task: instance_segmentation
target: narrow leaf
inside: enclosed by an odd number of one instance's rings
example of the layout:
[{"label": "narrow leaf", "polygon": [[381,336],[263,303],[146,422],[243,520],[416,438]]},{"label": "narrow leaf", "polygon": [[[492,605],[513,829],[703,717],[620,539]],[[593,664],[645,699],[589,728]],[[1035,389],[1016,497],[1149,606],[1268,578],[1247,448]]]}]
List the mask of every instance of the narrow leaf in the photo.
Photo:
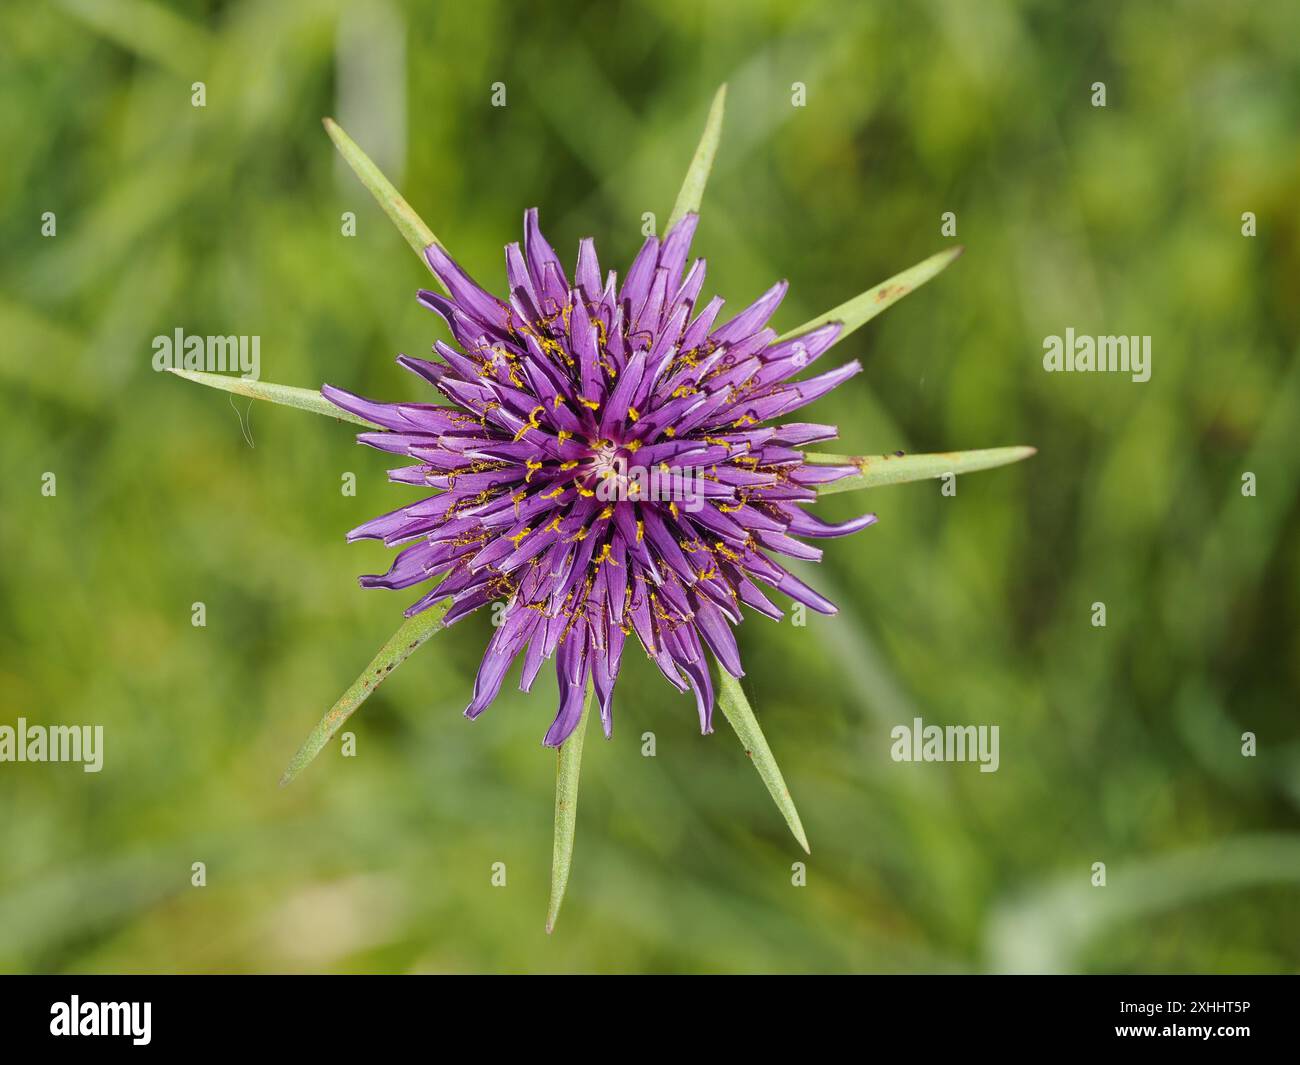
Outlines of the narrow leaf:
[{"label": "narrow leaf", "polygon": [[795,838],[806,853],[810,853],[807,837],[783,777],[763,733],[738,680],[720,666],[718,672],[720,679],[718,705],[735,731]]},{"label": "narrow leaf", "polygon": [[383,646],[367,667],[318,723],[290,763],[279,782],[284,787],[297,777],[314,759],[345,722],[390,674],[441,627],[441,620],[452,602],[447,598],[407,620]]},{"label": "narrow leaf", "polygon": [[324,415],[339,421],[345,421],[376,429],[381,427],[337,407],[324,398],[318,391],[290,386],[272,384],[219,374],[170,368],[171,373],[194,382],[249,398],[259,399]]},{"label": "narrow leaf", "polygon": [[837,339],[837,343],[905,296],[937,275],[962,254],[963,246],[956,246],[936,254],[783,335],[780,341],[799,335],[830,322],[841,322],[843,327]]},{"label": "narrow leaf", "polygon": [[575,834],[580,769],[585,737],[595,687],[589,685],[580,721],[568,738],[557,751],[557,770],[551,890],[545,931],[550,934],[555,926],[567,887],[570,872]]},{"label": "narrow leaf", "polygon": [[854,465],[862,472],[831,483],[816,486],[820,496],[862,489],[941,477],[947,474],[963,474],[997,467],[1020,461],[1036,454],[1036,448],[1028,446],[1013,446],[998,448],[953,452],[906,455],[846,456],[812,453],[805,454],[806,461],[812,465]]},{"label": "narrow leaf", "polygon": [[[368,156],[332,118],[327,117],[322,120],[326,131],[345,160],[366,188],[375,199],[424,264],[424,250],[431,244],[442,244],[432,231]],[[435,277],[440,287],[447,291],[440,280]]]},{"label": "narrow leaf", "polygon": [[701,138],[664,231],[668,232],[689,213],[699,211],[704,191],[713,163],[720,137],[724,113],[727,87],[724,82],[715,93]]}]

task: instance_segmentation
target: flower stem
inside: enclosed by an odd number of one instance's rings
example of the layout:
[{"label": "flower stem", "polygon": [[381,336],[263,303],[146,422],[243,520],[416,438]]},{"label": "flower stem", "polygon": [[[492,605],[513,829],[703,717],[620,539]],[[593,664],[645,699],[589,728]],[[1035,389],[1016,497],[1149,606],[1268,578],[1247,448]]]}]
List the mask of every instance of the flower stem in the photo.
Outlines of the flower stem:
[{"label": "flower stem", "polygon": [[575,833],[579,779],[585,734],[595,689],[589,686],[580,720],[575,729],[557,751],[557,770],[551,888],[546,924],[546,933],[553,932],[567,887],[571,865]]}]

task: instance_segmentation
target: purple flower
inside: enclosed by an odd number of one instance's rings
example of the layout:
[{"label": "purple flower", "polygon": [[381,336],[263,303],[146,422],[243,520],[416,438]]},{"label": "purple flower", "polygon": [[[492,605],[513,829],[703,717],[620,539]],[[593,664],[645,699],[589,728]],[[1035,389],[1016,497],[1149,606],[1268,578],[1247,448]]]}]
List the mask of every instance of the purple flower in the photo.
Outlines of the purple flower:
[{"label": "purple flower", "polygon": [[799,447],[836,436],[834,426],[799,422],[768,425],[824,395],[860,370],[857,362],[798,381],[792,381],[834,343],[842,327],[835,322],[783,341],[766,325],[788,287],[783,280],[730,320],[717,326],[721,297],[697,309],[706,263],[686,261],[698,216],[690,213],[663,239],[648,238],[619,286],[613,272],[602,282],[592,239],[581,240],[572,283],[530,209],[525,216],[525,241],[506,246],[507,302],[480,288],[436,243],[424,250],[428,263],[451,296],[421,290],[419,299],[444,318],[458,346],[435,343],[440,362],[400,356],[399,363],[427,380],[453,405],[379,404],[327,385],[324,397],[385,430],[359,434],[359,441],[416,461],[390,472],[390,480],[440,489],[439,494],[370,520],[348,535],[406,545],[386,574],[361,577],[362,586],[401,589],[437,580],[405,613],[409,617],[449,597],[447,626],[496,599],[506,603],[480,667],[466,716],[474,719],[493,701],[513,660],[523,654],[522,690],[529,690],[545,659],[555,657],[561,705],[543,743],[559,747],[579,722],[588,683],[594,684],[606,737],[612,733],[612,695],[626,638],[633,633],[673,687],[695,691],[702,732],[712,732],[713,692],[704,647],[735,677],[744,674],[732,626],[742,620],[742,605],[778,620],[783,613],[760,588],[763,584],[825,614],[836,608],[772,559],[774,554],[817,561],[822,553],[795,538],[847,535],[875,522],[873,513],[833,526],[804,512],[819,484],[859,472],[852,466],[807,465]]}]

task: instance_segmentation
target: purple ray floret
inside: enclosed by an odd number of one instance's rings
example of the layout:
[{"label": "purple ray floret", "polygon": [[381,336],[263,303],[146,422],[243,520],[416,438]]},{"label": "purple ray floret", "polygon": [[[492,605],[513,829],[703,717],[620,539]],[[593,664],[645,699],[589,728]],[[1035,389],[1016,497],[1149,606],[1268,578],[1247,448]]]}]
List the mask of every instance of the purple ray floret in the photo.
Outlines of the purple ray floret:
[{"label": "purple ray floret", "polygon": [[626,638],[634,635],[671,684],[695,694],[703,733],[712,732],[713,691],[705,648],[735,677],[743,674],[733,627],[742,620],[742,605],[777,620],[783,613],[758,586],[765,585],[822,614],[836,608],[772,559],[773,554],[817,561],[822,553],[793,537],[841,537],[874,523],[875,514],[831,525],[803,511],[819,485],[858,472],[853,466],[808,465],[799,447],[836,436],[834,426],[806,423],[767,424],[818,399],[860,370],[858,362],[793,381],[836,341],[841,327],[834,322],[781,342],[766,324],[787,290],[783,280],[729,320],[718,324],[721,298],[697,308],[705,261],[687,262],[698,216],[689,213],[663,240],[648,238],[620,285],[613,271],[602,281],[592,240],[581,241],[572,283],[530,209],[522,243],[506,247],[507,299],[481,289],[436,243],[424,255],[450,296],[421,290],[419,300],[445,320],[457,344],[435,343],[437,362],[401,356],[399,363],[431,383],[451,405],[377,403],[328,385],[321,392],[332,403],[381,427],[357,439],[414,462],[389,473],[393,481],[435,488],[439,494],[373,519],[348,534],[402,546],[387,574],[361,577],[362,586],[399,589],[434,583],[408,609],[408,617],[448,598],[447,625],[496,600],[504,603],[478,673],[466,715],[474,719],[494,700],[513,661],[523,656],[521,688],[528,691],[544,661],[554,657],[561,705],[543,743],[559,747],[578,724],[588,684],[594,685],[605,735],[612,734],[612,697]]}]

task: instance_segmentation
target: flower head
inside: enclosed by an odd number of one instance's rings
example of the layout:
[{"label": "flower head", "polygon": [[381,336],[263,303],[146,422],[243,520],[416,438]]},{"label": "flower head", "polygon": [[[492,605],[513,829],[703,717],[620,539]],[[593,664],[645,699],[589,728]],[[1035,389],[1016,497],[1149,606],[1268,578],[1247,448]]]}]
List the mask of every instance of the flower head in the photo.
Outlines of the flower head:
[{"label": "flower head", "polygon": [[744,674],[732,626],[742,621],[742,606],[779,620],[783,613],[760,588],[764,584],[817,611],[833,614],[835,607],[773,560],[773,554],[817,561],[822,553],[795,538],[845,536],[874,522],[874,514],[830,525],[804,512],[818,485],[859,471],[853,466],[808,465],[800,447],[836,436],[834,426],[800,422],[770,424],[819,398],[860,370],[857,362],[802,380],[793,380],[834,343],[842,327],[835,322],[783,341],[766,325],[788,287],[783,280],[720,326],[721,297],[697,307],[706,269],[702,258],[686,266],[698,215],[688,213],[663,239],[648,238],[619,286],[615,273],[602,280],[592,239],[581,241],[572,283],[530,209],[523,242],[506,246],[507,300],[478,286],[435,242],[424,255],[449,296],[421,290],[418,298],[446,321],[457,346],[436,342],[437,362],[401,356],[398,363],[429,381],[452,405],[375,403],[329,385],[321,391],[332,403],[383,428],[358,435],[359,442],[416,460],[389,473],[393,481],[437,488],[440,493],[369,521],[348,535],[407,545],[384,575],[361,577],[363,586],[399,589],[437,581],[405,614],[451,599],[443,622],[449,625],[494,600],[505,601],[481,664],[466,715],[474,719],[494,700],[513,661],[523,654],[522,688],[528,691],[545,660],[555,657],[561,705],[543,742],[560,746],[580,720],[587,684],[594,684],[606,736],[612,733],[612,694],[627,636],[634,635],[672,686],[695,692],[702,731],[712,732],[713,693],[705,647],[732,676]]}]

